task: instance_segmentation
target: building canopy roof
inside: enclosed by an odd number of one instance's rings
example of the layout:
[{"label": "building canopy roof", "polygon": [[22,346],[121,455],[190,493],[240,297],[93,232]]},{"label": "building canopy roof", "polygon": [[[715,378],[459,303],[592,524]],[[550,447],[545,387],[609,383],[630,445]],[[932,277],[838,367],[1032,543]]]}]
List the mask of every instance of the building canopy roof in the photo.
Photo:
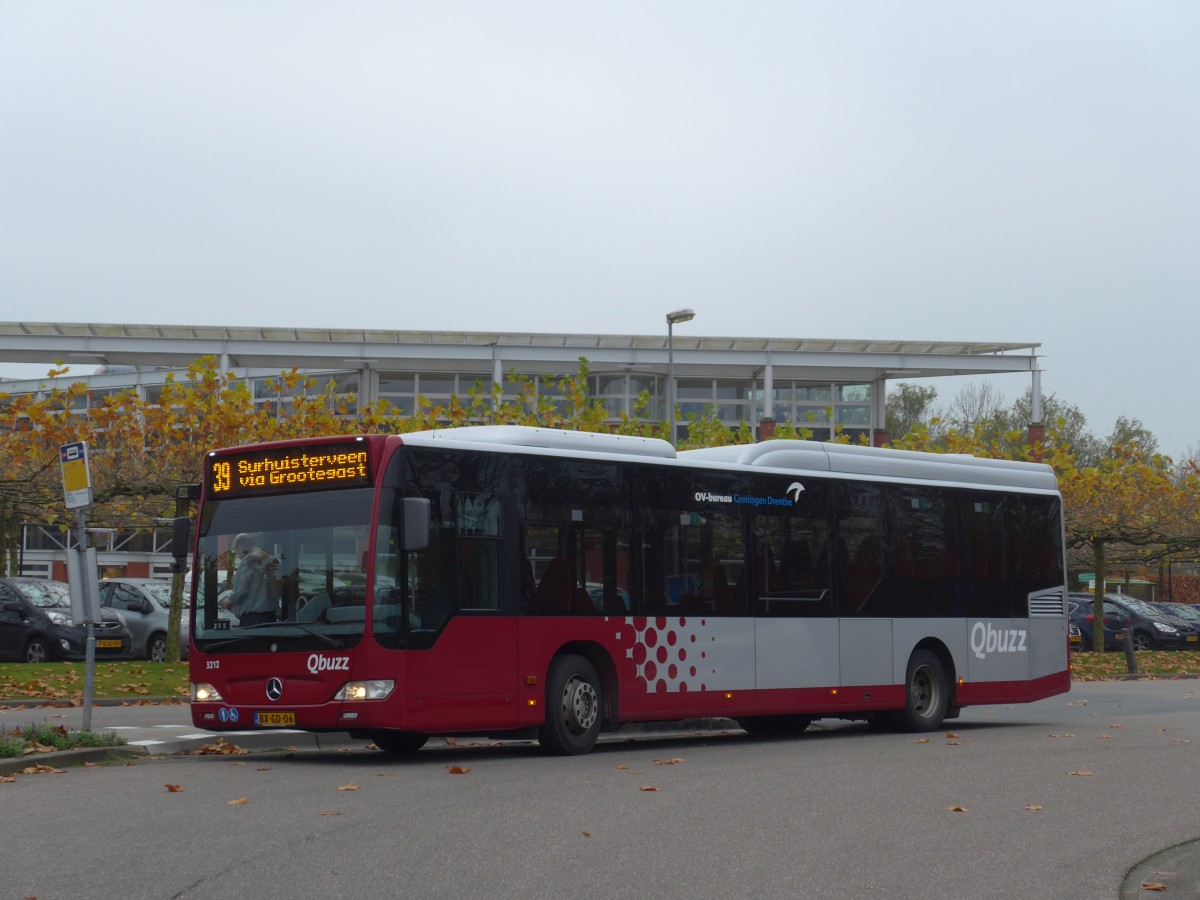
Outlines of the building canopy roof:
[{"label": "building canopy roof", "polygon": [[[0,362],[49,363],[58,358],[74,369],[88,365],[184,368],[201,356],[214,355],[230,367],[281,370],[291,369],[488,370],[499,361],[501,365],[528,373],[570,371],[583,356],[595,371],[661,369],[667,356],[667,334],[645,335],[528,333],[74,323],[0,322]],[[771,363],[775,378],[859,380],[1001,373],[1037,370],[1037,343],[694,336],[674,334],[672,344],[677,374],[750,377]]]}]

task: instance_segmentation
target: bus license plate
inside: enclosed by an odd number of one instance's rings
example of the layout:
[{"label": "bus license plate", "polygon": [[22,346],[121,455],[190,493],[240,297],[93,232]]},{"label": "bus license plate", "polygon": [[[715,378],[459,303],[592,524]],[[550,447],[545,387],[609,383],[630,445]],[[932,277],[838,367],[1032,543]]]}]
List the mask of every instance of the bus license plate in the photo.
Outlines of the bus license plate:
[{"label": "bus license plate", "polygon": [[119,649],[122,645],[122,641],[119,639],[98,639],[96,643],[97,648],[102,649]]},{"label": "bus license plate", "polygon": [[294,712],[290,711],[273,711],[269,712],[255,712],[255,724],[260,727],[266,727],[270,728],[279,727],[288,727],[296,725],[296,716]]}]

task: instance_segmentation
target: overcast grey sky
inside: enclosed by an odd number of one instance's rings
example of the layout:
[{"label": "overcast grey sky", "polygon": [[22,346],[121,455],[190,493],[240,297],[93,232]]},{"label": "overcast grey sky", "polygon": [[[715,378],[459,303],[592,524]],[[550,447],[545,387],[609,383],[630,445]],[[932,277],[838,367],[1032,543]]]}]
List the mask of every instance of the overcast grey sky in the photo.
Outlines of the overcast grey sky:
[{"label": "overcast grey sky", "polygon": [[[0,320],[272,325],[661,334],[666,311],[691,305],[698,315],[677,332],[707,335],[1041,342],[1045,391],[1080,406],[1100,436],[1122,415],[1140,418],[1175,456],[1200,443],[1196,301],[1200,262],[1200,5],[1195,0],[977,3],[635,2],[73,2],[0,0]],[[997,382],[1009,397],[1026,390],[1029,378],[1012,375]],[[960,384],[932,382],[948,401]]]}]

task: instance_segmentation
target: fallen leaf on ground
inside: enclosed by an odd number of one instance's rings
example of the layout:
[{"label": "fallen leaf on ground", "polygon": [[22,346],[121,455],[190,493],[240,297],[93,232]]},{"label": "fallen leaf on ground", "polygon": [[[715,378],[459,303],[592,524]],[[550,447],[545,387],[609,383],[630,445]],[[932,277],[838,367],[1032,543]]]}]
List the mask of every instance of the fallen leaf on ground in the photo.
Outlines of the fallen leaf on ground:
[{"label": "fallen leaf on ground", "polygon": [[627,770],[631,767],[625,764],[620,764],[615,767],[619,770]]},{"label": "fallen leaf on ground", "polygon": [[228,805],[246,805],[249,801],[249,797],[241,797],[228,801]]},{"label": "fallen leaf on ground", "polygon": [[913,740],[914,743],[929,743],[930,739],[928,738],[918,738]]},{"label": "fallen leaf on ground", "polygon": [[1039,811],[1043,810],[1043,807],[1039,805],[1026,805],[1024,808],[1029,811]]},{"label": "fallen leaf on ground", "polygon": [[181,792],[185,789],[181,785],[177,784],[165,784],[164,786],[169,793]]},{"label": "fallen leaf on ground", "polygon": [[673,758],[671,759],[659,759],[653,760],[653,764],[658,765],[671,765],[681,763],[685,761],[683,758]]},{"label": "fallen leaf on ground", "polygon": [[244,755],[249,753],[249,751],[231,743],[226,742],[223,738],[219,738],[216,743],[206,744],[193,750],[185,751],[189,755]]},{"label": "fallen leaf on ground", "polygon": [[652,786],[645,786],[640,788],[641,791],[646,792],[656,792],[658,789]]},{"label": "fallen leaf on ground", "polygon": [[582,835],[582,836],[591,838],[590,837],[590,832],[584,831],[583,830]]},{"label": "fallen leaf on ground", "polygon": [[61,774],[65,773],[65,769],[57,768],[41,764],[20,770],[22,774]]},{"label": "fallen leaf on ground", "polygon": [[1084,770],[1076,770],[1068,773],[1069,775],[1076,776],[1093,776],[1096,774],[1092,771]]},{"label": "fallen leaf on ground", "polygon": [[945,810],[956,812],[965,813],[969,811],[967,808],[960,806],[948,806]]},{"label": "fallen leaf on ground", "polygon": [[359,786],[354,783],[348,783],[347,785],[340,786],[336,789],[339,791],[359,791]]},{"label": "fallen leaf on ground", "polygon": [[340,816],[342,813],[335,811],[323,811],[319,814],[322,816]]},{"label": "fallen leaf on ground", "polygon": [[1142,890],[1158,892],[1163,892],[1167,891],[1167,887],[1165,884],[1154,882],[1143,882],[1140,886]]},{"label": "fallen leaf on ground", "polygon": [[469,774],[472,769],[468,766],[456,765],[447,766],[447,770],[449,774]]},{"label": "fallen leaf on ground", "polygon": [[953,739],[961,737],[957,733],[951,732],[946,732],[944,737]]}]

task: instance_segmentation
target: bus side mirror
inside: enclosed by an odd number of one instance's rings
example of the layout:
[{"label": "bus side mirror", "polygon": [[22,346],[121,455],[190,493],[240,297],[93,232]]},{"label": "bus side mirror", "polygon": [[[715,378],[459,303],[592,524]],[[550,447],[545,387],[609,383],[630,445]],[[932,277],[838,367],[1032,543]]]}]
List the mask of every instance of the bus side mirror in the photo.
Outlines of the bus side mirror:
[{"label": "bus side mirror", "polygon": [[431,503],[427,498],[407,497],[403,499],[403,513],[404,521],[402,550],[406,552],[422,551],[428,549],[431,517]]},{"label": "bus side mirror", "polygon": [[178,573],[187,572],[187,560],[190,542],[190,519],[186,517],[178,517],[173,520],[172,553],[174,559],[171,572]]}]

